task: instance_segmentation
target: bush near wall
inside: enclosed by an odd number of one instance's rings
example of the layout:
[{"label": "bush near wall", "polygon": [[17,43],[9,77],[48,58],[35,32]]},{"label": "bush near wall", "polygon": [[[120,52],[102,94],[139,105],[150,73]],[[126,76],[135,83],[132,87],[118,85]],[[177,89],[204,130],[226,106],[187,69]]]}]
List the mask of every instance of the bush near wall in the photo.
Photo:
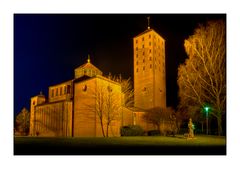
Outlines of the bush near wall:
[{"label": "bush near wall", "polygon": [[120,130],[121,136],[142,136],[144,133],[144,131],[141,126],[135,125],[130,125],[128,126],[122,126]]}]

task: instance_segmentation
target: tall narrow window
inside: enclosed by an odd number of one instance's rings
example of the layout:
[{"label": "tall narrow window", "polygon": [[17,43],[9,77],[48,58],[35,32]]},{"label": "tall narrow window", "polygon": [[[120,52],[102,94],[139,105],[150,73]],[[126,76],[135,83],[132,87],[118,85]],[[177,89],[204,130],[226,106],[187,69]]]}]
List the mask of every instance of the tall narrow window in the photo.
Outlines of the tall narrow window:
[{"label": "tall narrow window", "polygon": [[62,87],[60,87],[60,97],[62,94]]},{"label": "tall narrow window", "polygon": [[134,125],[136,125],[136,113],[134,113],[133,122]]},{"label": "tall narrow window", "polygon": [[144,48],[144,45],[142,45],[142,48]]},{"label": "tall narrow window", "polygon": [[152,68],[152,64],[150,64],[150,70]]},{"label": "tall narrow window", "polygon": [[70,85],[68,85],[67,88],[67,94],[70,94]]},{"label": "tall narrow window", "polygon": [[56,90],[56,96],[58,96],[58,87]]},{"label": "tall narrow window", "polygon": [[143,59],[143,63],[145,63],[145,59]]},{"label": "tall narrow window", "polygon": [[144,37],[142,37],[142,41],[144,41]]},{"label": "tall narrow window", "polygon": [[52,94],[51,96],[54,97],[54,89],[51,90]]},{"label": "tall narrow window", "polygon": [[64,94],[68,93],[67,92],[67,88],[68,87],[64,86]]},{"label": "tall narrow window", "polygon": [[145,70],[145,66],[143,66],[143,70]]},{"label": "tall narrow window", "polygon": [[151,37],[151,33],[149,36],[149,40]]},{"label": "tall narrow window", "polygon": [[151,46],[151,42],[149,42],[149,46]]}]

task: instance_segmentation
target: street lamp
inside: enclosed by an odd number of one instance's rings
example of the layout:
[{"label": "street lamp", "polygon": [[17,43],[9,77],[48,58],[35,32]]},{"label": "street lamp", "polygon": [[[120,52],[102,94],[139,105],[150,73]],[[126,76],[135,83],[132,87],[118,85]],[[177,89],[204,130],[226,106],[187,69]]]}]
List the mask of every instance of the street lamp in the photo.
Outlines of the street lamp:
[{"label": "street lamp", "polygon": [[206,112],[206,133],[208,136],[208,113],[209,107],[206,107],[204,108]]}]

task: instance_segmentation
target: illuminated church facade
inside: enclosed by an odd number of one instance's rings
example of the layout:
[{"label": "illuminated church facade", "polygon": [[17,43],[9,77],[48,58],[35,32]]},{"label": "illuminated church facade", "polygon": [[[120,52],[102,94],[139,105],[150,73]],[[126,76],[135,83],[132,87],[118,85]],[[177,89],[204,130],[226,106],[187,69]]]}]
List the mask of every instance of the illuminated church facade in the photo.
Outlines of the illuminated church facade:
[{"label": "illuminated church facade", "polygon": [[[155,127],[146,122],[143,118],[144,113],[148,110],[158,107],[166,107],[165,64],[165,41],[158,33],[149,27],[146,31],[133,38],[134,62],[134,106],[131,110],[124,107],[122,105],[124,95],[121,91],[121,84],[103,76],[102,72],[90,62],[90,58],[88,58],[87,62],[74,70],[75,75],[74,79],[49,87],[47,98],[42,94],[32,97],[30,107],[30,136],[55,136],[78,137],[84,136],[87,137],[103,137],[103,131],[108,133],[108,136],[120,136],[120,127],[127,125],[141,125],[145,131],[153,129]],[[107,128],[107,119],[101,120],[101,116],[99,108],[101,105],[101,96],[106,102],[114,101],[112,109],[114,109],[114,117],[112,117],[110,125]]]}]

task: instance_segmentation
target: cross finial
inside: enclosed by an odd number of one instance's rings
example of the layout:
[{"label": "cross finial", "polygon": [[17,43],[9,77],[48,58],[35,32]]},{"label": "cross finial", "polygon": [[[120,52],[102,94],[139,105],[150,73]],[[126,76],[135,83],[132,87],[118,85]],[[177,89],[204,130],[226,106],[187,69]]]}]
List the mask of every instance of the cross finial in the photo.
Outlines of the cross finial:
[{"label": "cross finial", "polygon": [[150,29],[150,16],[147,17],[148,21],[148,29]]},{"label": "cross finial", "polygon": [[87,62],[90,63],[90,55],[88,53],[88,57]]}]

